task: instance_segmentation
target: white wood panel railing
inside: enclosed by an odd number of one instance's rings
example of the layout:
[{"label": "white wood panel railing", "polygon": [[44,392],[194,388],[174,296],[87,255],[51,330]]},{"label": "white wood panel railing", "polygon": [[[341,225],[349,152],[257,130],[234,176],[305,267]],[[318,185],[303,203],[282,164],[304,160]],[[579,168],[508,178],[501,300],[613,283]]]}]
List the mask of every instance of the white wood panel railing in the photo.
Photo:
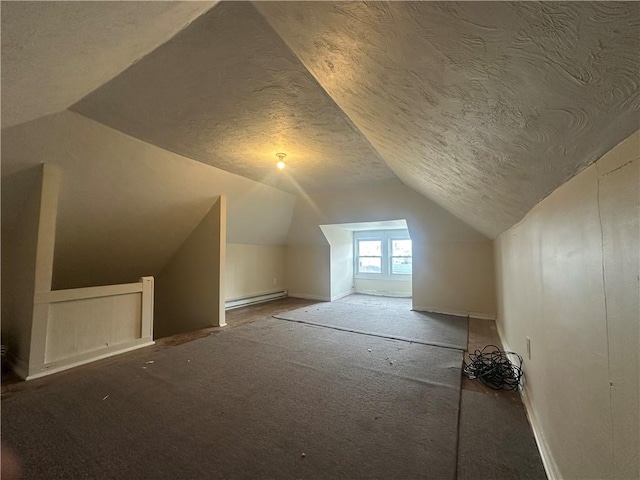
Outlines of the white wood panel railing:
[{"label": "white wood panel railing", "polygon": [[154,283],[153,277],[144,277],[137,283],[42,292],[35,293],[33,325],[27,380],[39,377],[135,349],[153,344],[153,305]]}]

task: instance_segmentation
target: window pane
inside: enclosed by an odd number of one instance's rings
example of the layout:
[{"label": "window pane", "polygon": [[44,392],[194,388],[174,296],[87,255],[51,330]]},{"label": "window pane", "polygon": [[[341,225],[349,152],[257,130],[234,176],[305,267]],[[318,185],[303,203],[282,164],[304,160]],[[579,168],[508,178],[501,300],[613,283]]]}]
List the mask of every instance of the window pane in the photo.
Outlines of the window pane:
[{"label": "window pane", "polygon": [[412,257],[404,257],[402,258],[392,258],[391,269],[393,274],[412,274]]},{"label": "window pane", "polygon": [[392,251],[391,256],[412,256],[412,250],[411,239],[396,240],[398,239],[392,241]]},{"label": "window pane", "polygon": [[382,273],[381,264],[381,257],[375,258],[376,257],[363,258],[359,258],[359,262],[358,273]]},{"label": "window pane", "polygon": [[358,251],[359,256],[381,256],[381,246],[382,242],[379,240],[360,240],[358,245],[359,253]]}]

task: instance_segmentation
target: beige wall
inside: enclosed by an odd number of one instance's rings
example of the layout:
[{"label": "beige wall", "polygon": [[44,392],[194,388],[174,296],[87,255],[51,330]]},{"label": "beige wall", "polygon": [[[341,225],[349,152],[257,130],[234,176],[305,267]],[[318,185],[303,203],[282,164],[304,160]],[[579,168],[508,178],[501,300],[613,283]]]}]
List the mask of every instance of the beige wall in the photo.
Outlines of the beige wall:
[{"label": "beige wall", "polygon": [[640,133],[636,133],[558,189],[532,209],[520,223],[502,234],[496,242],[499,330],[506,347],[522,353],[526,351],[526,336],[531,339],[531,360],[525,358],[524,397],[548,467],[554,477],[572,479],[639,478],[639,410],[640,262],[639,258],[640,176]]},{"label": "beige wall", "polygon": [[[53,257],[59,189],[61,177],[59,169],[51,165],[44,164],[21,173],[2,184],[8,186],[8,190],[5,194],[7,205],[15,207],[22,204],[17,215],[11,211],[3,222],[2,243],[3,254],[2,275],[2,324],[3,342],[7,344],[9,351],[9,358],[18,374],[24,378],[31,372],[33,366],[42,364],[44,360],[46,339],[48,332],[46,317],[47,307],[36,301],[37,295],[51,291]],[[14,180],[25,189],[15,189]]]},{"label": "beige wall", "polygon": [[[134,282],[142,276],[159,274],[206,213],[214,196],[224,194],[228,196],[227,242],[235,244],[286,245],[285,276],[289,292],[326,300],[331,298],[330,249],[318,225],[360,221],[373,221],[406,218],[415,244],[432,244],[465,241],[473,252],[472,243],[489,244],[490,240],[422,196],[401,185],[313,197],[321,205],[316,209],[299,196],[293,223],[294,196],[278,190],[171,153],[130,137],[69,111],[2,130],[3,178],[47,160],[60,167],[64,178],[60,194],[53,281],[55,289]],[[414,284],[414,301],[422,308],[464,311],[494,312],[493,293],[477,295],[478,289],[490,284],[492,272],[479,270],[475,261],[474,270],[466,273],[479,280],[470,285],[462,278],[450,287],[459,295],[460,301],[454,304],[430,293],[438,284]],[[446,276],[453,265],[436,265],[429,273],[431,277]]]},{"label": "beige wall", "polygon": [[[258,249],[280,251],[270,262],[268,277],[270,286],[274,275],[278,277],[278,289],[284,289],[284,244],[289,227],[295,197],[282,191],[174,154],[128,136],[71,112],[63,112],[2,131],[3,188],[2,192],[3,242],[23,249],[30,246],[14,228],[20,218],[30,186],[29,172],[41,168],[40,163],[44,159],[62,172],[54,251],[53,286],[56,290],[81,287],[136,282],[142,276],[162,273],[211,207],[212,198],[228,193],[227,239],[237,244],[253,244]],[[236,292],[251,291],[264,285],[264,276],[236,278],[232,286]],[[5,294],[3,305],[6,314],[11,307],[11,299]],[[27,263],[30,257],[23,252],[11,256]],[[17,282],[4,282],[6,294]],[[160,330],[164,335],[172,329],[162,330],[167,318],[160,322]],[[13,260],[4,258],[2,263],[8,265]],[[10,337],[12,328],[2,330]],[[187,292],[176,292],[181,299]],[[8,246],[2,254],[12,252]],[[22,288],[18,295],[30,291]]]},{"label": "beige wall", "polygon": [[[22,370],[19,374],[26,376],[29,358],[34,301],[36,266],[36,254],[42,185],[42,166],[40,165],[3,179],[2,184],[3,197],[2,202],[2,311],[2,343],[7,346],[10,359]],[[22,188],[12,190],[11,185],[18,185]],[[13,205],[13,209],[6,210],[9,205]],[[12,210],[15,218],[10,218]]]},{"label": "beige wall", "polygon": [[327,243],[326,245],[286,245],[285,272],[288,286],[289,296],[309,299],[331,301],[331,272],[330,265],[331,261],[330,248]]},{"label": "beige wall", "polygon": [[[413,243],[414,252],[413,303],[416,309],[494,317],[496,311],[494,281],[494,267],[492,241],[429,200],[402,185],[384,187],[297,198],[288,238],[288,276],[291,291],[297,291],[294,280],[307,289],[306,294],[330,298],[331,272],[327,267],[313,261],[324,261],[324,256],[329,256],[329,247],[319,225],[406,219]],[[299,252],[303,249],[315,249],[318,254],[305,259]],[[289,275],[292,264],[297,264],[295,278]]]},{"label": "beige wall", "polygon": [[63,180],[60,193],[53,282],[55,289],[135,282],[142,276],[158,274],[197,225],[211,206],[211,198],[225,194],[228,198],[228,241],[235,243],[273,245],[284,244],[288,231],[295,197],[285,192],[172,153],[128,136],[75,113],[65,112],[2,130],[2,174],[7,183],[14,182],[12,174],[39,165],[43,160],[61,168]]},{"label": "beige wall", "polygon": [[9,347],[8,359],[17,374],[27,380],[56,372],[102,358],[152,344],[151,333],[153,293],[153,277],[148,277],[135,284],[68,290],[52,291],[52,279],[61,170],[56,166],[45,164],[11,175],[2,181],[7,187],[3,192],[3,208],[11,207],[3,218],[2,245],[3,249],[2,276],[2,321],[3,343]]},{"label": "beige wall", "polygon": [[227,247],[226,264],[226,301],[257,295],[270,293],[287,289],[287,284],[285,276],[285,247],[281,245],[258,245],[236,244],[228,243]]},{"label": "beige wall", "polygon": [[157,338],[207,327],[224,325],[224,274],[225,226],[224,222],[225,198],[220,196],[193,232],[175,254],[156,280],[154,338]]},{"label": "beige wall", "polygon": [[417,310],[434,311],[493,319],[496,313],[496,300],[494,273],[494,260],[493,243],[489,241],[476,241],[426,242],[412,235],[413,245],[413,308]]}]

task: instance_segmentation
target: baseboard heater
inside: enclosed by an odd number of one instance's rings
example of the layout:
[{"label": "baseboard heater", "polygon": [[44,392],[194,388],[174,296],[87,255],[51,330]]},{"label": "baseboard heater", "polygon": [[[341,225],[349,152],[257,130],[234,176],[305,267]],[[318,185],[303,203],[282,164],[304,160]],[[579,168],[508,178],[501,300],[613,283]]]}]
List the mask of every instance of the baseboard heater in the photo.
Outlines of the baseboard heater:
[{"label": "baseboard heater", "polygon": [[236,308],[264,302],[286,297],[288,292],[285,290],[271,293],[249,296],[231,300],[227,300],[225,303],[225,310],[230,310]]}]

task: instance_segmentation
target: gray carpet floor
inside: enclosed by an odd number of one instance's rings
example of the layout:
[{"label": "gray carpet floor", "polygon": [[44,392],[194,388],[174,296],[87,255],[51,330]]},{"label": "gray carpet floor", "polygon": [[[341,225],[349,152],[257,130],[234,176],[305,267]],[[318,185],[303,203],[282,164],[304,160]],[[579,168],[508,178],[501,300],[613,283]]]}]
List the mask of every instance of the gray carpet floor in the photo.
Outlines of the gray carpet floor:
[{"label": "gray carpet floor", "polygon": [[347,303],[359,305],[370,305],[382,307],[408,310],[412,309],[412,297],[384,297],[373,295],[354,293],[336,300],[335,302],[343,303]]},{"label": "gray carpet floor", "polygon": [[462,395],[460,423],[460,437],[458,459],[458,480],[503,480],[510,479],[533,480],[546,480],[546,474],[523,407],[507,400],[489,395],[463,390]]},{"label": "gray carpet floor", "polygon": [[468,318],[449,315],[429,313],[385,307],[378,305],[357,304],[345,302],[329,302],[321,303],[282,313],[274,317],[278,319],[332,328],[346,331],[450,348],[465,350],[467,345]]},{"label": "gray carpet floor", "polygon": [[271,319],[225,330],[185,344],[141,354],[98,369],[79,370],[53,379],[41,388],[33,388],[7,396],[2,402],[2,441],[17,453],[25,479],[80,478],[148,479],[217,478],[257,479],[318,478],[455,479],[462,351],[353,333],[310,325]]}]

